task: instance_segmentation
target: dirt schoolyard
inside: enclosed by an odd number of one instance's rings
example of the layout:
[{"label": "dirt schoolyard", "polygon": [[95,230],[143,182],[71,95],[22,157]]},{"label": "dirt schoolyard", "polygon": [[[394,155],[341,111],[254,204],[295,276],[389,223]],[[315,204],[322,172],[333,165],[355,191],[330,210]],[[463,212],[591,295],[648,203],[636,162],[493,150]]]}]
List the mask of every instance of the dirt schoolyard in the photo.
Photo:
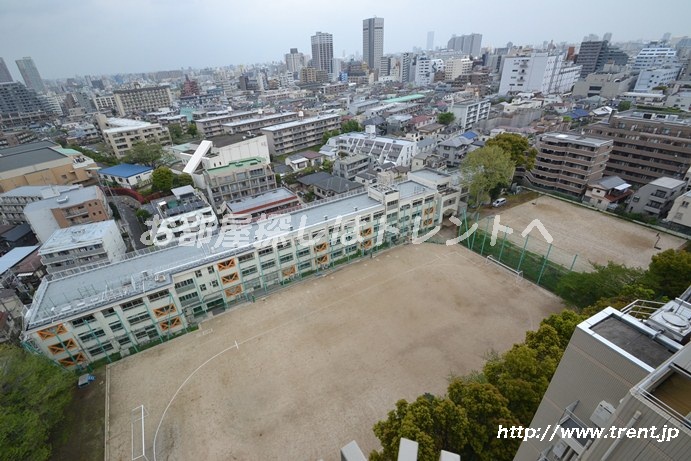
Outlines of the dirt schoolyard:
[{"label": "dirt schoolyard", "polygon": [[[449,375],[480,369],[489,350],[504,351],[523,339],[526,331],[537,328],[542,318],[563,308],[560,299],[526,281],[517,282],[516,276],[459,246],[424,244],[399,247],[314,279],[310,279],[204,322],[199,330],[117,362],[110,367],[108,451],[109,460],[131,460],[131,409],[143,404],[149,414],[145,421],[148,460],[338,460],[340,448],[355,439],[365,454],[380,446],[371,429],[401,398],[412,399],[425,392],[444,393]],[[157,429],[155,455],[152,448]]]}]

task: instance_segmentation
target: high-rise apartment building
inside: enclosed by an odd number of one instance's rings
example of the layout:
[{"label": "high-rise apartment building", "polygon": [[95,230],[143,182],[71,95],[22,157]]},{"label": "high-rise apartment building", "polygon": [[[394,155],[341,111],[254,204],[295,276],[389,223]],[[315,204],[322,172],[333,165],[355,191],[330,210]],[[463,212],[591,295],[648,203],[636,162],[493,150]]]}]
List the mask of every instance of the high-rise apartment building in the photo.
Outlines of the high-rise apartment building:
[{"label": "high-rise apartment building", "polygon": [[24,81],[27,87],[37,92],[45,92],[46,89],[36,66],[31,57],[25,57],[16,61],[17,66]]},{"label": "high-rise apartment building", "polygon": [[289,53],[285,55],[285,60],[288,72],[292,73],[294,78],[298,78],[300,71],[305,65],[305,58],[303,53],[298,52],[297,48],[291,48]]},{"label": "high-rise apartment building", "polygon": [[13,82],[13,79],[5,62],[3,58],[1,56],[0,58],[0,83],[4,83]]},{"label": "high-rise apartment building", "polygon": [[582,66],[581,73],[581,77],[583,78],[592,73],[598,72],[603,70],[605,64],[609,63],[619,65],[626,65],[630,57],[618,48],[610,47],[606,40],[596,41],[582,41],[576,61],[577,64]]},{"label": "high-rise apartment building", "polygon": [[499,89],[499,94],[526,92],[540,92],[546,94],[562,93],[570,91],[577,79],[581,70],[581,66],[573,66],[563,59],[563,55],[553,54],[545,52],[534,52],[528,55],[503,57],[502,72]]},{"label": "high-rise apartment building", "polygon": [[468,35],[454,36],[448,41],[447,48],[450,50],[458,51],[476,57],[480,56],[482,38],[482,34],[473,33]]},{"label": "high-rise apartment building", "polygon": [[28,90],[25,86],[18,82],[11,82],[9,83],[0,83],[0,116],[7,116],[13,114],[29,113],[38,112],[42,110],[41,104],[35,92]]},{"label": "high-rise apartment building", "polygon": [[156,111],[162,108],[170,107],[172,100],[169,88],[165,86],[153,86],[149,87],[119,90],[114,91],[116,107],[120,116],[124,116],[139,112],[144,112],[146,113]]},{"label": "high-rise apartment building", "polygon": [[414,53],[404,53],[401,55],[400,66],[400,82],[407,83],[413,81],[415,77],[414,72],[411,72],[412,67],[412,63],[415,57]]},{"label": "high-rise apartment building", "polygon": [[318,70],[326,71],[329,75],[333,75],[333,37],[331,33],[316,32],[316,34],[311,37],[312,55],[312,66]]},{"label": "high-rise apartment building", "polygon": [[429,51],[434,49],[434,31],[429,31],[427,34],[426,49]]},{"label": "high-rise apartment building", "polygon": [[363,20],[363,61],[368,64],[369,69],[379,71],[380,67],[381,59],[383,55],[384,27],[384,19],[375,17]]}]

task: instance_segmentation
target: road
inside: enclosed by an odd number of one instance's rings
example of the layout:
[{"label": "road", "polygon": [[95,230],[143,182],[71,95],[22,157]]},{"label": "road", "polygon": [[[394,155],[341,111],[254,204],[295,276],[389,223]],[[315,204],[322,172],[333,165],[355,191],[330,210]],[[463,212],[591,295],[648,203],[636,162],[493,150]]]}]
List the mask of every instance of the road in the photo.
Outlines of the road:
[{"label": "road", "polygon": [[116,204],[121,217],[119,223],[127,232],[130,237],[131,244],[135,250],[146,248],[146,245],[141,242],[141,236],[144,230],[135,214],[140,207],[141,206],[138,201],[128,196],[108,195],[108,201]]}]

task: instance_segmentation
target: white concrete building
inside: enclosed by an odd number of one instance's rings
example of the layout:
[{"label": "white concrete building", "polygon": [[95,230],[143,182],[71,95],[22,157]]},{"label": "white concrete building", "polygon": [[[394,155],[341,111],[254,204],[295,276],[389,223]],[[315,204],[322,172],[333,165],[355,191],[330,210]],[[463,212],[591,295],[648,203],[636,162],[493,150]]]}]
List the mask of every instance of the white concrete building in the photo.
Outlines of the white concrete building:
[{"label": "white concrete building", "polygon": [[668,107],[678,108],[682,110],[687,112],[691,112],[691,91],[681,91],[677,93],[669,96],[668,96],[665,102],[665,106]]},{"label": "white concrete building", "polygon": [[[350,154],[360,154],[368,156],[375,160],[380,166],[389,161],[398,166],[410,167],[412,164],[412,159],[417,153],[417,143],[413,141],[397,138],[378,136],[371,134],[353,132],[344,134],[330,138],[324,147],[330,152],[344,152]],[[329,153],[324,152],[326,156]]]},{"label": "white concrete building", "polygon": [[544,94],[569,92],[580,74],[581,67],[567,65],[563,59],[563,55],[552,54],[545,52],[534,52],[528,55],[504,57],[503,66],[499,90],[499,94],[503,95],[524,92],[540,92]]},{"label": "white concrete building", "polygon": [[76,267],[117,261],[125,254],[127,249],[115,220],[108,220],[100,222],[81,225],[56,230],[40,248],[39,253],[48,273],[52,274],[56,272],[72,269]]},{"label": "white concrete building", "polygon": [[675,224],[691,229],[691,191],[687,191],[686,193],[676,198],[668,214],[667,220]]},{"label": "white concrete building", "polygon": [[632,66],[633,71],[639,71],[647,69],[651,69],[670,65],[674,66],[679,64],[679,60],[677,55],[677,51],[673,48],[663,47],[647,47],[642,49],[636,57]]},{"label": "white concrete building", "polygon": [[151,176],[153,172],[153,168],[146,166],[122,163],[117,165],[99,170],[98,174],[102,183],[131,189],[135,189],[148,184],[151,182]]},{"label": "white concrete building", "polygon": [[97,111],[102,113],[111,114],[113,109],[117,109],[114,95],[102,95],[100,96],[94,96],[92,100]]},{"label": "white concrete building", "polygon": [[171,189],[173,196],[157,200],[154,206],[154,210],[160,221],[155,229],[157,234],[150,237],[154,245],[161,246],[178,241],[183,234],[187,237],[194,237],[200,232],[210,231],[217,227],[218,221],[212,208],[201,193],[197,192],[191,185]]},{"label": "white concrete building", "polygon": [[327,114],[304,118],[294,121],[262,128],[260,132],[266,136],[271,155],[280,155],[305,149],[320,143],[325,132],[340,129],[341,117],[337,114]]},{"label": "white concrete building", "polygon": [[171,144],[171,138],[168,129],[157,123],[151,123],[143,121],[119,118],[107,118],[101,114],[97,114],[95,118],[99,126],[104,140],[112,150],[115,157],[123,157],[137,142],[154,142],[163,145],[167,145]]},{"label": "white concrete building", "polygon": [[429,85],[433,83],[437,72],[444,72],[444,61],[440,59],[432,59],[425,55],[416,57],[413,65],[415,69],[414,80],[415,84],[421,86]]},{"label": "white concrete building", "polygon": [[470,130],[474,124],[481,120],[488,119],[491,107],[491,103],[488,98],[483,100],[468,100],[457,102],[452,102],[448,110],[456,115],[456,122],[462,131]]},{"label": "white concrete building", "polygon": [[680,66],[669,66],[657,68],[640,70],[633,92],[650,92],[657,87],[662,86],[669,86],[670,83],[676,80],[680,70]]}]

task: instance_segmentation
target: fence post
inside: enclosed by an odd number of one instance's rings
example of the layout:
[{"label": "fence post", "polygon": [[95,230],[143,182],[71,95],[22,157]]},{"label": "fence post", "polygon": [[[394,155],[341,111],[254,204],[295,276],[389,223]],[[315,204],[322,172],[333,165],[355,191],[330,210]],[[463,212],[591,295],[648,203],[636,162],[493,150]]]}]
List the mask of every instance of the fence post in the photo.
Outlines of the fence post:
[{"label": "fence post", "polygon": [[575,265],[576,261],[578,257],[578,255],[577,253],[574,257],[574,258],[570,267],[569,271],[573,271],[573,269]]},{"label": "fence post", "polygon": [[[463,217],[464,215],[463,221],[465,225],[465,232],[467,236],[468,229],[467,216],[465,209],[463,211]],[[471,249],[470,242],[468,238],[466,237],[466,240],[468,240],[467,245],[469,249]],[[461,235],[461,230],[462,230],[459,225],[459,238]]]},{"label": "fence post", "polygon": [[486,227],[485,229],[483,241],[482,243],[480,255],[483,256],[483,253],[485,244],[487,237],[487,233],[489,225],[489,218],[488,216],[487,221]]},{"label": "fence post", "polygon": [[502,241],[502,246],[501,244],[500,252],[498,258],[498,259],[501,263],[501,259],[506,241],[508,232],[508,228],[506,229],[505,230],[504,237]]},{"label": "fence post", "polygon": [[522,265],[522,261],[523,262],[526,250],[528,241],[530,236],[530,234],[527,234],[526,237],[525,241],[519,261],[518,265],[516,269],[519,272]]},{"label": "fence post", "polygon": [[552,244],[550,243],[541,268],[538,278],[536,283],[539,285],[545,268],[548,261],[549,256],[552,246]]}]

